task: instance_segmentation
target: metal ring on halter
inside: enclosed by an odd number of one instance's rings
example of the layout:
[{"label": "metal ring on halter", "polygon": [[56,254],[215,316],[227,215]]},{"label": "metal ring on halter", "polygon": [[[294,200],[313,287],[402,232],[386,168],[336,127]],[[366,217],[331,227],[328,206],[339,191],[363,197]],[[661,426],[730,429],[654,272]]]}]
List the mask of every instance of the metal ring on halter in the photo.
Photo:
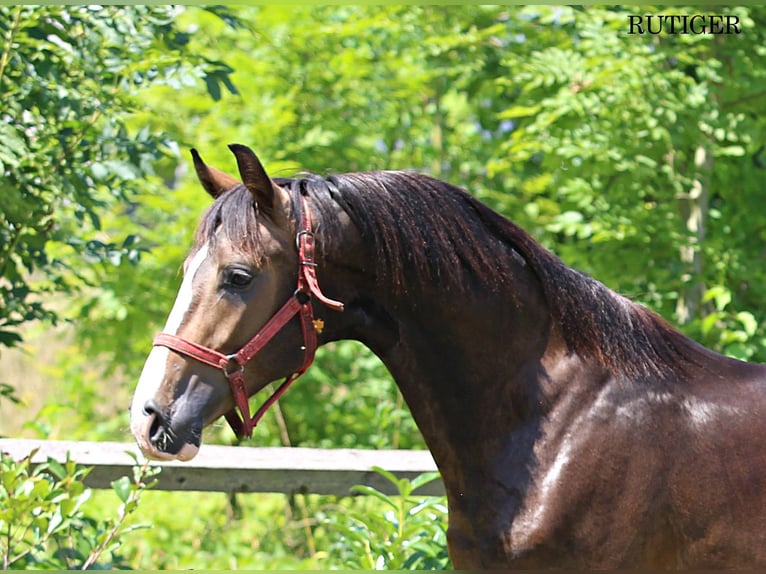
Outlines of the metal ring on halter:
[{"label": "metal ring on halter", "polygon": [[[225,376],[228,378],[232,375],[237,372],[244,372],[244,365],[239,363],[236,358],[236,355],[226,355],[227,363],[221,366],[221,368]],[[233,364],[236,368],[230,370],[229,367]]]},{"label": "metal ring on halter", "polygon": [[293,297],[302,305],[304,305],[311,301],[311,293],[300,289],[296,289],[293,294]]}]

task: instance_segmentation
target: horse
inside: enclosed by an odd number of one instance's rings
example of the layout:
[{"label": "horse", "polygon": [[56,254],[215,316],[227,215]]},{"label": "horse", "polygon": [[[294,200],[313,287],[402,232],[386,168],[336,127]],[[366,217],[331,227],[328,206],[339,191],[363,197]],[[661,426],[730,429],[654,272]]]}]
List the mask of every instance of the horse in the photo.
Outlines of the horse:
[{"label": "horse", "polygon": [[[266,408],[309,366],[317,347],[334,340],[355,339],[372,349],[392,374],[441,473],[448,503],[448,552],[456,569],[621,568],[673,569],[766,566],[766,367],[725,357],[694,342],[654,313],[568,266],[521,228],[454,185],[420,174],[398,170],[271,179],[252,149],[233,144],[240,179],[206,165],[195,149],[191,156],[202,187],[215,199],[200,221],[177,298],[140,375],[130,411],[132,433],[147,458],[189,460],[199,451],[202,429],[224,415],[240,436],[247,436]],[[253,416],[249,412],[248,397],[280,378],[286,380]]]}]

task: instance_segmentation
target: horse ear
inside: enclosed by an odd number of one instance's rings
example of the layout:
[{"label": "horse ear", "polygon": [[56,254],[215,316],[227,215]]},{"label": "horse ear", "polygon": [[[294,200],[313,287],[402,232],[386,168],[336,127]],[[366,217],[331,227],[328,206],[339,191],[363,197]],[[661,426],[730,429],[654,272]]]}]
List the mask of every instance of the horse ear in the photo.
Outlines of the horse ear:
[{"label": "horse ear", "polygon": [[261,210],[268,215],[273,216],[283,212],[278,207],[287,205],[289,198],[286,192],[272,181],[266,172],[256,154],[246,146],[238,144],[230,144],[229,149],[235,154],[242,182],[252,194],[256,203]]},{"label": "horse ear", "polygon": [[225,173],[206,165],[199,154],[196,149],[192,148],[191,153],[195,169],[199,180],[205,190],[215,199],[225,192],[240,184],[240,182],[233,177]]}]

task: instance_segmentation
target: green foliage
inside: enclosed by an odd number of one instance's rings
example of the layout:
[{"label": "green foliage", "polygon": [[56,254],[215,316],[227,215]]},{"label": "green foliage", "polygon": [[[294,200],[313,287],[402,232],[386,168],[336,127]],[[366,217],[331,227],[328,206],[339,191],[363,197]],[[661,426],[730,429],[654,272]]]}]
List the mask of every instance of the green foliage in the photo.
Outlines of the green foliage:
[{"label": "green foliage", "polygon": [[120,210],[129,211],[136,192],[150,184],[156,162],[171,153],[175,145],[160,132],[129,127],[128,120],[141,105],[137,95],[148,84],[172,84],[202,76],[211,88],[221,82],[233,89],[228,79],[229,70],[216,61],[196,57],[184,49],[188,39],[174,28],[175,8],[158,6],[109,7],[91,6],[0,6],[0,90],[5,98],[0,122],[0,191],[3,199],[0,210],[0,345],[11,346],[22,340],[17,327],[35,319],[55,320],[59,313],[44,301],[50,293],[70,293],[84,285],[94,285],[92,270],[126,262],[135,265],[144,250],[138,229],[112,237],[101,228],[106,213]]},{"label": "green foliage", "polygon": [[[492,102],[510,130],[486,164],[489,172],[507,193],[486,195],[486,199],[530,230],[572,266],[591,273],[611,287],[646,304],[676,322],[688,322],[685,328],[692,336],[701,334],[696,322],[713,311],[701,297],[713,285],[732,285],[731,313],[749,313],[761,325],[766,307],[763,267],[760,263],[760,215],[750,207],[759,203],[763,167],[758,163],[763,151],[763,118],[752,106],[761,105],[766,91],[764,68],[763,30],[753,24],[764,16],[760,8],[723,8],[739,17],[744,30],[741,36],[688,35],[628,36],[625,32],[630,7],[521,7],[510,15],[525,40],[503,54],[502,65],[509,72],[493,80],[504,95]],[[763,337],[748,337],[745,349],[733,349],[724,337],[703,339],[717,350],[766,361]],[[698,14],[699,7],[674,7],[673,14]],[[642,6],[642,13],[669,13],[666,7]]]},{"label": "green foliage", "polygon": [[152,529],[136,533],[122,549],[126,553],[130,549],[130,567],[145,569],[181,569],[205,567],[212,569],[282,569],[297,570],[356,569],[370,563],[398,569],[443,569],[449,567],[445,543],[446,511],[444,498],[413,495],[417,487],[435,479],[431,472],[410,481],[383,473],[395,486],[397,494],[390,496],[360,486],[356,492],[362,496],[344,496],[253,494],[232,496],[222,493],[146,492],[134,516],[134,520],[154,525]]},{"label": "green foliage", "polygon": [[0,452],[0,553],[3,569],[94,569],[123,568],[127,566],[125,558],[117,553],[125,535],[140,527],[127,525],[127,520],[135,511],[143,492],[154,484],[147,481],[160,470],[146,466],[135,466],[133,480],[125,476],[111,484],[120,502],[116,515],[104,520],[96,520],[86,513],[86,506],[91,497],[91,490],[84,485],[83,480],[89,471],[68,459],[63,464],[53,459],[38,465],[32,465],[33,454],[18,462]]},{"label": "green foliage", "polygon": [[[299,513],[284,495],[268,494],[254,494],[231,496],[224,493],[178,492],[148,491],[142,498],[133,520],[152,525],[151,529],[133,533],[121,550],[133,569],[172,570],[205,568],[218,570],[321,569],[321,556],[316,552],[311,552],[305,527],[317,528],[312,512],[316,504],[325,504],[316,495],[309,498],[310,514]],[[318,548],[322,548],[327,539],[318,540],[319,532],[314,538]],[[105,493],[95,493],[94,500],[99,501]]]},{"label": "green foliage", "polygon": [[438,473],[425,473],[412,480],[398,479],[394,474],[374,466],[375,471],[396,487],[397,494],[389,496],[371,487],[360,485],[353,487],[353,491],[367,496],[366,504],[353,509],[325,514],[323,518],[331,533],[340,535],[329,547],[326,567],[343,569],[384,570],[424,570],[445,569],[450,566],[446,550],[446,508],[442,498],[431,497],[425,498],[412,496],[413,491],[438,477]]},{"label": "green foliage", "polygon": [[741,360],[752,360],[758,348],[763,347],[766,343],[763,338],[763,334],[753,313],[746,311],[737,311],[732,308],[732,293],[726,286],[718,285],[707,290],[701,300],[710,307],[705,316],[695,320],[687,327],[694,337],[708,346],[722,349],[728,355]]}]

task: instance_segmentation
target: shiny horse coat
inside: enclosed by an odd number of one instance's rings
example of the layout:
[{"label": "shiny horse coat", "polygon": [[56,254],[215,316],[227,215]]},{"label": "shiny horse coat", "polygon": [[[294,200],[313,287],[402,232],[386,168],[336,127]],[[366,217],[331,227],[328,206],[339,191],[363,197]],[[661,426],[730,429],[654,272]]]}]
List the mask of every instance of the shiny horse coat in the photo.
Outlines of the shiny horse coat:
[{"label": "shiny horse coat", "polygon": [[[449,504],[449,551],[455,568],[685,568],[766,567],[766,368],[720,356],[688,339],[656,315],[567,266],[518,227],[456,187],[422,175],[400,172],[374,172],[271,180],[249,148],[233,146],[242,182],[197,161],[201,184],[216,199],[200,223],[179,294],[163,331],[228,355],[249,341],[294,291],[298,273],[296,216],[301,202],[310,205],[317,242],[316,271],[323,293],[346,306],[341,313],[314,304],[314,314],[323,322],[317,343],[356,338],[372,349],[392,373],[441,471]],[[164,347],[154,347],[147,360],[131,407],[131,428],[142,450],[152,458],[191,459],[200,446],[202,428],[234,408],[231,392],[222,371]],[[301,324],[297,318],[285,325],[243,369],[248,395],[297,370],[303,362]]]}]

